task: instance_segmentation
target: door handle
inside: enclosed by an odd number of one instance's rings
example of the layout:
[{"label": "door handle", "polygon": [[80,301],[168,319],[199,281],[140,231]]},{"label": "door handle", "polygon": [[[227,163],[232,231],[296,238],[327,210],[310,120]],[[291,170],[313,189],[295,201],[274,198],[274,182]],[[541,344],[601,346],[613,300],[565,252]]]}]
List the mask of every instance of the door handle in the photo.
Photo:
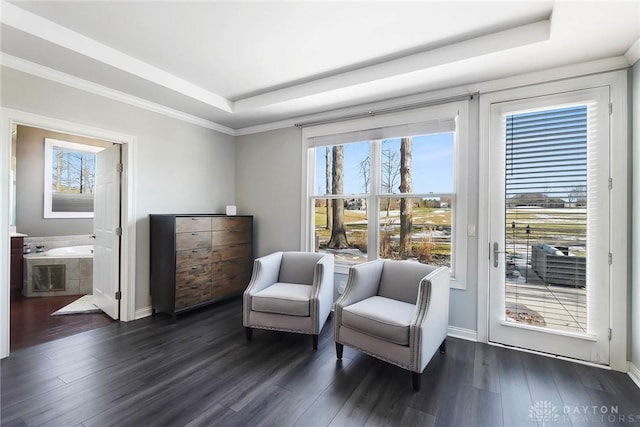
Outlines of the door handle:
[{"label": "door handle", "polygon": [[494,260],[493,265],[496,269],[499,265],[499,261],[498,257],[500,252],[499,251],[499,246],[498,242],[494,242],[493,246],[493,250]]}]

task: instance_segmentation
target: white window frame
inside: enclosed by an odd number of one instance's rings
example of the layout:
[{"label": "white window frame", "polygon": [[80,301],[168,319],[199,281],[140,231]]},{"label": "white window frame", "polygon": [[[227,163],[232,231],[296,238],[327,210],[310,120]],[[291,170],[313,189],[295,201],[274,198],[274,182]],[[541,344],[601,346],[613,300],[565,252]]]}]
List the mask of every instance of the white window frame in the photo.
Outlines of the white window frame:
[{"label": "white window frame", "polygon": [[94,154],[104,149],[104,147],[76,143],[49,138],[45,138],[44,169],[44,218],[94,218],[94,212],[54,212],[52,208],[53,195],[52,186],[53,151],[54,147],[58,147],[75,151],[85,152]]},{"label": "white window frame", "polygon": [[[311,202],[315,195],[315,146],[312,142],[313,138],[386,127],[408,125],[413,123],[456,119],[454,146],[454,187],[453,192],[454,214],[452,218],[452,252],[451,257],[452,267],[450,287],[456,289],[467,289],[467,262],[469,245],[467,236],[469,207],[468,203],[469,175],[469,100],[450,103],[363,118],[308,127],[303,127],[303,180],[304,196],[302,202],[302,218],[301,249],[309,251],[314,251],[314,218]],[[379,219],[374,216],[369,219],[368,230],[369,248],[375,248],[368,251],[368,260],[378,259],[379,237]],[[368,194],[344,195],[350,198],[367,198],[367,204],[378,203],[380,199],[386,197],[404,197],[404,194],[394,194],[382,193],[381,189],[372,184]],[[349,266],[345,264],[336,264],[336,273],[347,274]],[[416,193],[408,197],[437,197],[441,194],[428,194]],[[372,164],[380,160],[377,156],[380,150],[372,149]],[[441,193],[449,197],[451,193]],[[372,140],[372,144],[380,143]]]}]

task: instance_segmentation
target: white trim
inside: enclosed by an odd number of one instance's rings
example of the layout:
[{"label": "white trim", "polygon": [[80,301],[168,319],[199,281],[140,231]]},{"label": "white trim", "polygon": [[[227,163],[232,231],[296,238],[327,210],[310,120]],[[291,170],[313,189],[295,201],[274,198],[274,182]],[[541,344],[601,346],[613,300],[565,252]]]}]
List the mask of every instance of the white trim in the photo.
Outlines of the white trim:
[{"label": "white trim", "polygon": [[476,342],[478,341],[477,336],[477,331],[472,330],[449,325],[448,328],[448,336],[466,340]]},{"label": "white trim", "polygon": [[[630,61],[624,56],[612,57],[539,71],[451,88],[419,93],[414,95],[392,98],[340,109],[330,109],[323,113],[313,114],[275,122],[235,129],[198,117],[91,82],[5,53],[0,53],[0,65],[56,82],[130,105],[233,136],[242,136],[291,127],[302,121],[320,120],[337,115],[347,115],[381,107],[397,106],[419,102],[423,102],[478,92],[485,93],[527,85],[560,80],[573,77],[627,68]],[[632,48],[636,47],[637,41]]]},{"label": "white trim", "polygon": [[629,367],[628,374],[635,384],[640,388],[640,369],[631,362],[629,362]]},{"label": "white trim", "polygon": [[138,320],[147,317],[151,316],[153,313],[151,305],[143,308],[135,310],[134,320]]},{"label": "white trim", "polygon": [[20,124],[65,133],[106,140],[123,144],[123,162],[124,170],[122,190],[122,203],[121,210],[122,218],[121,283],[122,296],[121,305],[121,321],[134,320],[135,308],[136,231],[136,204],[135,200],[137,153],[136,137],[129,135],[11,109],[3,108],[1,112],[0,135],[0,168],[3,172],[0,176],[0,199],[3,207],[0,211],[0,269],[3,273],[0,279],[0,312],[4,315],[0,322],[0,358],[8,357],[9,353],[10,322],[9,279],[9,230],[10,186],[11,129],[14,124]]},{"label": "white trim", "polygon": [[625,58],[628,62],[630,66],[633,66],[639,59],[640,61],[640,38],[633,43],[625,53],[624,56]]},{"label": "white trim", "polygon": [[610,365],[612,369],[625,372],[627,368],[626,352],[628,331],[627,318],[628,249],[627,210],[628,163],[627,154],[628,149],[627,120],[627,74],[626,69],[612,72],[580,77],[523,87],[514,92],[509,90],[484,94],[480,97],[480,146],[479,160],[480,170],[478,242],[478,298],[477,315],[478,339],[483,342],[488,342],[488,324],[489,320],[488,305],[489,291],[488,274],[489,244],[488,227],[489,195],[488,180],[490,170],[488,158],[490,135],[490,107],[493,103],[610,85],[613,110],[611,118],[611,138],[612,144],[618,141],[618,145],[611,155],[611,163],[617,167],[611,169],[615,185],[611,193],[611,206],[615,206],[618,216],[612,219],[611,236],[615,236],[611,248],[615,261],[612,267],[610,309],[612,336],[610,343]]},{"label": "white trim", "polygon": [[342,115],[346,116],[380,108],[386,108],[422,102],[426,102],[473,93],[486,93],[524,86],[557,81],[576,77],[628,68],[629,63],[625,56],[617,56],[592,61],[574,64],[553,68],[482,82],[478,82],[456,87],[419,93],[412,95],[392,98],[340,109],[329,109],[321,113],[302,116],[295,118],[236,129],[235,134],[239,136],[260,133],[285,128],[292,127],[297,123],[311,121],[320,121]]},{"label": "white trim", "polygon": [[597,368],[605,370],[612,370],[611,367],[578,359],[575,359],[563,356],[522,348],[504,345],[499,343],[492,342],[488,342],[487,344],[493,346],[516,351],[532,354],[549,358],[554,359],[566,361],[583,365]]},{"label": "white trim", "polygon": [[233,136],[237,134],[235,130],[229,127],[204,119],[122,92],[95,83],[19,58],[4,53],[0,53],[0,65],[13,69],[94,94],[166,116]]}]

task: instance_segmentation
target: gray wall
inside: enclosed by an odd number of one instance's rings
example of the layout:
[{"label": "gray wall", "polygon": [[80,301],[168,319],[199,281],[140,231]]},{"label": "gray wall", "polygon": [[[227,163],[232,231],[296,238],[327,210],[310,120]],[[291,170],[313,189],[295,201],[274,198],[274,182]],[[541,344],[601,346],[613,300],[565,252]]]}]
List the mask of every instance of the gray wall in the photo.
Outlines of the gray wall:
[{"label": "gray wall", "polygon": [[[295,127],[261,133],[237,137],[236,145],[236,202],[240,213],[255,214],[256,257],[280,250],[299,250],[301,242],[301,214],[303,193],[302,182],[302,131]],[[452,289],[450,304],[450,325],[473,331],[477,331],[477,240],[470,237],[469,242],[467,290]],[[477,165],[474,172],[470,171],[470,180],[475,186],[470,188],[470,223],[477,223]],[[473,151],[469,157],[477,162],[477,137],[473,136],[471,143]],[[347,275],[335,274],[336,287],[342,280],[347,280]],[[477,129],[477,115],[471,117],[470,127]]]},{"label": "gray wall", "polygon": [[301,241],[302,177],[302,137],[301,130],[297,128],[289,128],[257,134],[236,137],[236,166],[235,170],[236,190],[236,201],[239,214],[254,214],[255,257],[261,256],[279,250],[299,250]]},{"label": "gray wall", "polygon": [[632,115],[631,125],[632,129],[632,147],[633,163],[632,170],[633,174],[632,191],[632,258],[630,263],[632,270],[632,281],[631,285],[632,289],[630,339],[629,344],[631,352],[631,361],[636,368],[640,370],[640,61],[633,66],[631,73],[632,79],[631,91]]},{"label": "gray wall", "polygon": [[16,153],[16,223],[17,231],[27,234],[31,237],[39,237],[93,234],[93,218],[43,218],[44,202],[44,138],[53,138],[71,142],[108,147],[113,143],[78,136],[60,133],[24,126],[17,126]]},{"label": "gray wall", "polygon": [[2,91],[0,99],[2,107],[9,108],[94,127],[136,136],[137,161],[135,165],[137,181],[135,190],[136,232],[136,309],[150,306],[149,287],[149,231],[148,214],[153,213],[223,213],[225,205],[234,204],[235,147],[234,137],[135,107],[11,69],[2,67],[1,80]]}]

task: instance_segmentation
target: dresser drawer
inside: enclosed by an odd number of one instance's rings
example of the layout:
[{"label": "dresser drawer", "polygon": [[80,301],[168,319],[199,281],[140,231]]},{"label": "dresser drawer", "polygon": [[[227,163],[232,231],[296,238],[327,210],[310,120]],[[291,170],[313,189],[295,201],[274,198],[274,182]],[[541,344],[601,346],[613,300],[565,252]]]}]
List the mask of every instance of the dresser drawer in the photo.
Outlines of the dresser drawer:
[{"label": "dresser drawer", "polygon": [[235,244],[227,246],[216,246],[211,249],[211,261],[215,262],[233,259],[244,258],[250,258],[252,253],[252,245],[249,243],[244,243],[242,244]]},{"label": "dresser drawer", "polygon": [[211,242],[212,246],[231,245],[236,244],[247,243],[251,242],[251,229],[240,229],[238,230],[212,231],[211,235]]},{"label": "dresser drawer", "polygon": [[208,231],[211,231],[211,217],[180,217],[175,219],[176,223],[175,226],[176,232]]},{"label": "dresser drawer", "polygon": [[250,273],[246,273],[235,276],[221,277],[213,279],[211,287],[211,298],[222,298],[243,293],[247,287],[251,278]]},{"label": "dresser drawer", "polygon": [[252,222],[252,218],[242,217],[212,217],[211,220],[211,230],[236,230],[250,228]]},{"label": "dresser drawer", "polygon": [[178,251],[190,249],[211,248],[211,244],[212,232],[200,232],[194,232],[176,233],[176,250]]},{"label": "dresser drawer", "polygon": [[217,262],[211,264],[212,272],[214,279],[218,277],[230,277],[242,275],[250,274],[252,266],[252,261],[248,258],[244,258],[242,259],[236,259]]},{"label": "dresser drawer", "polygon": [[187,286],[177,287],[175,293],[175,309],[177,310],[199,304],[208,301],[212,298],[211,293],[211,281],[209,280],[202,283],[197,283]]},{"label": "dresser drawer", "polygon": [[195,284],[204,283],[210,281],[211,277],[211,264],[202,264],[183,268],[176,270],[176,290],[180,288],[187,288]]},{"label": "dresser drawer", "polygon": [[176,268],[181,269],[185,267],[202,264],[209,264],[211,257],[211,248],[204,248],[202,249],[192,249],[177,251],[176,254]]}]

